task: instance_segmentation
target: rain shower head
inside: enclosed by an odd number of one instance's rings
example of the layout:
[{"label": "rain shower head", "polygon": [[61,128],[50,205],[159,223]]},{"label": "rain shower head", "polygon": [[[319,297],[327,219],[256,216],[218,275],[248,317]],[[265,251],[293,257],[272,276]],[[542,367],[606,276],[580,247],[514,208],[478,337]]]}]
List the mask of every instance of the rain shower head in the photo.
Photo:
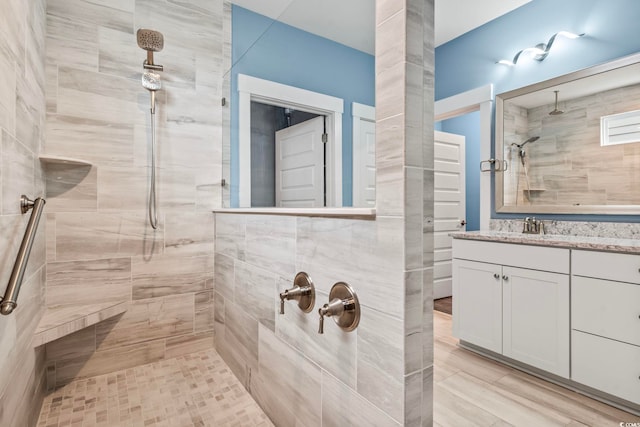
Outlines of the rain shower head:
[{"label": "rain shower head", "polygon": [[560,115],[564,113],[564,111],[558,109],[558,95],[559,91],[557,89],[555,92],[554,90],[555,96],[555,105],[554,110],[553,110],[547,114],[551,115]]},{"label": "rain shower head", "polygon": [[162,50],[164,46],[164,39],[162,33],[154,30],[140,28],[137,32],[137,42],[139,47],[147,51],[147,58],[143,64],[144,68],[163,71],[163,66],[161,65],[154,64],[153,55],[154,52],[158,52]]},{"label": "rain shower head", "polygon": [[162,88],[161,79],[159,74],[149,71],[145,71],[142,75],[142,86],[146,89],[150,91],[151,97],[151,113],[154,114],[155,112],[155,92]]}]

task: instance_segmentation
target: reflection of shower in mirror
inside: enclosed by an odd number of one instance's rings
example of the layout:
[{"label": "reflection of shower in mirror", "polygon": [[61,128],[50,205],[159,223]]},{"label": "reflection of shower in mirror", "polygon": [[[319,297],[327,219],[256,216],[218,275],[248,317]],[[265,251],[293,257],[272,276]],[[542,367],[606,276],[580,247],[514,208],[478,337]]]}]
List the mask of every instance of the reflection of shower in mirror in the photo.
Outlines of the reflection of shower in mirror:
[{"label": "reflection of shower in mirror", "polygon": [[536,141],[541,137],[537,136],[533,136],[520,144],[512,143],[511,145],[516,147],[520,150],[519,151],[518,153],[521,160],[522,165],[524,166],[525,164],[524,157],[525,159],[526,153],[524,147],[526,144],[531,143]]},{"label": "reflection of shower in mirror", "polygon": [[558,105],[558,95],[559,91],[557,90],[554,91],[555,95],[555,105],[554,110],[553,110],[547,114],[552,115],[559,115],[564,114],[564,111],[563,110],[559,110]]},{"label": "reflection of shower in mirror", "polygon": [[520,159],[521,164],[521,168],[517,178],[516,193],[516,206],[520,189],[520,179],[522,175],[523,171],[525,176],[525,181],[527,189],[527,197],[530,205],[531,203],[531,188],[529,176],[528,171],[529,162],[525,161],[526,153],[524,146],[529,143],[537,141],[541,137],[535,136],[529,138],[520,144],[512,143],[511,147],[518,150],[518,155]]}]

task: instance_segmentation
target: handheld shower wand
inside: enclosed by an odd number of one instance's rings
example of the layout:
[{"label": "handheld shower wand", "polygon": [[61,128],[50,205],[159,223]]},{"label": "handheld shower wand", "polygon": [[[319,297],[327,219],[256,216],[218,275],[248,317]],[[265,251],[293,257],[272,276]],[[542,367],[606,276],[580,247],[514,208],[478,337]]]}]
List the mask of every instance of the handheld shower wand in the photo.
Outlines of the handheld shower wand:
[{"label": "handheld shower wand", "polygon": [[142,85],[145,89],[149,90],[151,97],[151,114],[155,114],[156,99],[155,98],[155,92],[161,89],[162,87],[160,75],[149,71],[147,71],[142,74]]},{"label": "handheld shower wand", "polygon": [[[518,148],[518,154],[521,160],[522,168],[524,172],[527,186],[527,192],[529,201],[531,204],[531,188],[528,173],[528,169],[525,160],[526,153],[524,147],[526,144],[531,143],[536,141],[541,137],[537,136],[534,136],[529,138],[520,144],[513,143],[510,145]],[[520,180],[518,177],[518,184],[516,189],[516,193],[519,193],[519,186]]]},{"label": "handheld shower wand", "polygon": [[156,92],[162,88],[160,75],[150,70],[163,71],[163,66],[154,64],[153,57],[153,52],[161,51],[164,43],[163,36],[160,32],[146,29],[139,29],[137,32],[137,42],[139,47],[147,51],[147,59],[143,62],[144,72],[141,79],[142,86],[150,92],[151,140],[151,177],[148,208],[149,221],[152,228],[157,229],[158,224],[157,211],[156,188],[156,157],[155,150],[156,140],[155,121],[156,99]]},{"label": "handheld shower wand", "polygon": [[522,143],[520,144],[513,143],[510,145],[518,147],[519,151],[519,157],[521,158],[521,162],[524,167],[525,162],[524,158],[525,158],[526,153],[523,147],[527,144],[533,142],[537,141],[540,137],[538,136],[533,136]]}]

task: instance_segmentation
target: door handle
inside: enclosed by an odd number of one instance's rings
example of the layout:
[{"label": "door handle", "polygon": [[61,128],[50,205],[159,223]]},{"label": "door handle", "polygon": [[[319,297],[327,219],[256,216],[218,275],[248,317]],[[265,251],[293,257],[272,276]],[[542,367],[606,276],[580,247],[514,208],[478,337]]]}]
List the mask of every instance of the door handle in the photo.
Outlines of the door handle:
[{"label": "door handle", "polygon": [[463,220],[460,220],[460,226],[465,226],[467,223],[465,219],[461,219]]},{"label": "door handle", "polygon": [[503,275],[502,278],[504,281],[508,281],[509,279],[510,278],[506,275]]},{"label": "door handle", "polygon": [[499,279],[500,277],[501,276],[497,273],[494,273],[493,277],[496,279]]}]

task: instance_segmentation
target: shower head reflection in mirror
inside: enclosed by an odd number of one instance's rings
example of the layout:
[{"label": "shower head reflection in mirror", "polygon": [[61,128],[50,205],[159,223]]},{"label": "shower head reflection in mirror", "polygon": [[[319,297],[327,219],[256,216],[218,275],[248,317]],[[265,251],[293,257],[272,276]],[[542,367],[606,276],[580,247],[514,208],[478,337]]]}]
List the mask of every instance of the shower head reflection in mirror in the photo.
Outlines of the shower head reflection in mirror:
[{"label": "shower head reflection in mirror", "polygon": [[524,166],[525,161],[524,160],[526,153],[524,147],[526,144],[531,143],[536,141],[541,137],[537,136],[533,136],[520,144],[513,143],[510,145],[517,147],[519,150],[519,156],[521,160],[522,165]]},{"label": "shower head reflection in mirror", "polygon": [[[519,171],[517,182],[516,194],[519,194],[520,179],[521,179],[523,172],[527,189],[527,197],[530,204],[531,202],[531,186],[529,176],[529,163],[525,161],[526,153],[524,146],[529,143],[532,143],[536,141],[541,137],[538,136],[534,136],[529,138],[520,144],[514,143],[511,144],[511,147],[517,149],[521,164],[520,173]],[[516,198],[516,205],[518,204],[518,200]]]}]

